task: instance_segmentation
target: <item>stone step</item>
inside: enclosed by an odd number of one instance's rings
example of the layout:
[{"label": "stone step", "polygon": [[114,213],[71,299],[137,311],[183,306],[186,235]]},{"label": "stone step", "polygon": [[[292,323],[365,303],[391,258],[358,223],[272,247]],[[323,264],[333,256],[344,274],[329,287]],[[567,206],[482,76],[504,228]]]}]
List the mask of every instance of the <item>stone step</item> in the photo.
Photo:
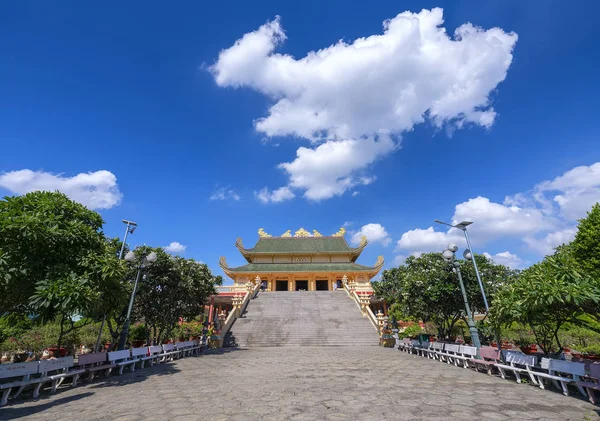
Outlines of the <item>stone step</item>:
[{"label": "stone step", "polygon": [[377,346],[378,336],[370,321],[362,316],[359,308],[347,295],[344,291],[324,291],[322,292],[281,292],[261,293],[250,302],[243,317],[236,321],[226,338],[226,345],[234,345],[246,347],[314,346]]}]

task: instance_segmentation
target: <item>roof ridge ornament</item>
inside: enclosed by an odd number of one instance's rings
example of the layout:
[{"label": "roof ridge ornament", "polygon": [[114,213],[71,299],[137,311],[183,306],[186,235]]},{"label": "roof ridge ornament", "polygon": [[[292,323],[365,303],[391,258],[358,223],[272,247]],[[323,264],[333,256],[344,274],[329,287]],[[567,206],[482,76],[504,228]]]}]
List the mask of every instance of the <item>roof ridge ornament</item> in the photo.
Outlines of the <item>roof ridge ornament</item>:
[{"label": "roof ridge ornament", "polygon": [[360,242],[359,247],[363,247],[367,245],[368,244],[368,240],[366,236],[364,234],[361,238]]},{"label": "roof ridge ornament", "polygon": [[374,266],[375,268],[383,266],[384,262],[384,257],[385,256],[382,255],[378,256],[376,263]]},{"label": "roof ridge ornament", "polygon": [[332,236],[337,237],[344,237],[344,235],[346,231],[346,229],[342,227],[339,231],[332,235]]},{"label": "roof ridge ornament", "polygon": [[225,256],[221,256],[219,260],[219,263],[222,268],[227,268],[229,267],[227,263],[226,258]]},{"label": "roof ridge ornament", "polygon": [[291,230],[287,230],[286,232],[281,235],[281,237],[292,237],[291,232]]},{"label": "roof ridge ornament", "polygon": [[322,237],[322,235],[319,231],[315,230],[313,230],[313,236],[316,237]]},{"label": "roof ridge ornament", "polygon": [[297,231],[295,232],[294,237],[310,237],[311,235],[310,233],[303,228],[302,227]]},{"label": "roof ridge ornament", "polygon": [[264,237],[264,238],[268,237],[272,237],[271,235],[265,232],[263,228],[259,228],[258,231],[259,238],[260,237]]}]

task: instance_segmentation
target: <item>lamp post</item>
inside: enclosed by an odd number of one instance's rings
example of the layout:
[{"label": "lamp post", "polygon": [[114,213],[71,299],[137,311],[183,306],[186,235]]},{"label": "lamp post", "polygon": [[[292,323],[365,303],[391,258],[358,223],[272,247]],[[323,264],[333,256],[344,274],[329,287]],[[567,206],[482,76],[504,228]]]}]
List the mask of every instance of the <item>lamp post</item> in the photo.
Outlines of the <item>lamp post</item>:
[{"label": "lamp post", "polygon": [[455,252],[459,249],[455,244],[450,244],[447,249],[443,251],[442,256],[446,262],[452,266],[458,277],[459,283],[465,306],[467,317],[467,323],[471,336],[472,341],[474,346],[479,349],[481,345],[478,332],[470,308],[460,269],[460,263],[455,258]]},{"label": "lamp post", "polygon": [[[136,293],[142,270],[143,269],[153,264],[157,260],[157,256],[155,252],[151,252],[143,257],[141,262],[138,268],[136,277],[127,312],[126,319],[124,323],[123,328],[121,332],[119,340],[118,349],[120,350],[124,349],[126,340],[128,335],[130,324],[130,320]],[[136,255],[132,250],[125,255],[125,260],[128,262],[132,262],[136,259]]]},{"label": "lamp post", "polygon": [[476,275],[483,299],[486,311],[486,313],[489,313],[489,307],[484,287],[478,269],[472,246],[468,234],[466,227],[474,223],[469,221],[464,221],[454,225],[436,219],[434,222],[445,225],[462,230],[465,236],[467,244],[468,249],[464,251],[463,257],[468,260],[471,260],[473,263]]},{"label": "lamp post", "polygon": [[[137,223],[135,222],[123,219],[122,222],[126,224],[126,229],[123,240],[122,245],[120,249],[119,256],[119,260],[121,259],[123,254],[127,239],[129,233],[133,234],[137,227]],[[102,320],[96,343],[94,348],[94,352],[98,352],[99,345],[101,338],[103,329],[106,319],[106,313],[105,313]]]}]

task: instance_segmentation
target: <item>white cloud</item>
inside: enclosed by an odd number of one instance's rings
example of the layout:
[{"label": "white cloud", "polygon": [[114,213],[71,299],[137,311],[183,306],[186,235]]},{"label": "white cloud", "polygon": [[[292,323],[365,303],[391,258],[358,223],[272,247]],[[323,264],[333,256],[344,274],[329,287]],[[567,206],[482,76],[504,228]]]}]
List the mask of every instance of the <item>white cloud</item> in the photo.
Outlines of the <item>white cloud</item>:
[{"label": "white cloud", "polygon": [[351,242],[354,244],[359,244],[362,237],[365,235],[370,243],[380,243],[384,246],[388,246],[391,241],[391,238],[385,229],[381,224],[374,223],[370,223],[361,227],[359,231],[352,233],[351,238]]},{"label": "white cloud", "polygon": [[430,227],[426,229],[415,229],[404,233],[398,241],[396,246],[396,250],[407,250],[415,253],[419,253],[435,251],[441,252],[451,243],[458,243],[463,237],[461,232],[452,228],[448,231],[435,231],[433,227]]},{"label": "white cloud", "polygon": [[263,188],[257,192],[254,192],[255,197],[260,201],[265,204],[271,202],[275,203],[279,203],[284,201],[293,199],[296,195],[287,187],[285,186],[278,189],[271,191],[266,187]]},{"label": "white cloud", "polygon": [[409,256],[405,255],[396,255],[393,260],[393,266],[399,266],[405,263],[406,259]]},{"label": "white cloud", "polygon": [[[517,35],[498,28],[484,30],[467,23],[457,28],[452,39],[443,27],[443,9],[436,8],[415,13],[405,12],[383,22],[383,33],[359,38],[349,43],[342,41],[311,52],[299,59],[275,51],[287,38],[278,18],[245,35],[228,48],[221,51],[216,63],[209,69],[220,87],[248,87],[260,92],[274,101],[266,116],[255,121],[255,130],[268,136],[291,136],[308,140],[314,146],[298,148],[296,160],[279,165],[290,176],[289,187],[303,191],[306,199],[319,200],[342,194],[353,186],[374,181],[365,172],[372,163],[398,149],[398,141],[391,141],[418,124],[428,121],[440,128],[446,124],[456,129],[470,123],[487,128],[492,125],[496,115],[488,97],[506,77]],[[344,155],[344,159],[337,158],[338,154]]]},{"label": "white cloud", "polygon": [[541,238],[528,237],[524,238],[525,243],[532,249],[543,255],[547,255],[552,254],[555,248],[560,245],[571,242],[575,236],[576,232],[576,228],[573,227],[549,233]]},{"label": "white cloud", "polygon": [[393,150],[398,146],[389,136],[379,136],[378,139],[372,138],[350,140],[328,141],[313,149],[301,147],[297,150],[297,156],[294,161],[278,165],[289,175],[290,180],[289,184],[292,188],[304,190],[304,197],[310,200],[318,201],[340,195],[358,185],[368,185],[376,179],[361,173],[362,169]]},{"label": "white cloud", "polygon": [[352,221],[345,221],[343,225],[341,226],[345,228],[346,228],[354,224],[354,222]]},{"label": "white cloud", "polygon": [[222,187],[213,192],[209,199],[214,201],[215,200],[226,200],[230,199],[235,201],[239,201],[241,199],[240,197],[234,190],[227,187]]},{"label": "white cloud", "polygon": [[575,220],[584,217],[594,204],[600,201],[600,161],[589,166],[582,166],[576,167],[568,171],[551,181],[545,181],[537,185],[535,189],[539,197],[542,192],[544,195],[555,194],[552,199],[559,206],[561,215],[566,219]]},{"label": "white cloud", "polygon": [[163,247],[164,250],[169,253],[176,253],[174,254],[182,253],[186,250],[187,246],[180,244],[182,243],[176,242],[172,242],[167,246]]},{"label": "white cloud", "polygon": [[65,194],[71,199],[80,203],[91,209],[108,209],[119,204],[123,196],[118,187],[116,176],[107,170],[78,174],[72,177],[68,177],[61,174],[53,174],[49,172],[25,170],[0,173],[0,187],[19,195],[35,191],[59,191]]},{"label": "white cloud", "polygon": [[495,264],[503,265],[513,269],[521,268],[524,262],[520,257],[507,251],[501,252],[491,256],[488,252],[483,253],[487,258],[492,260]]}]

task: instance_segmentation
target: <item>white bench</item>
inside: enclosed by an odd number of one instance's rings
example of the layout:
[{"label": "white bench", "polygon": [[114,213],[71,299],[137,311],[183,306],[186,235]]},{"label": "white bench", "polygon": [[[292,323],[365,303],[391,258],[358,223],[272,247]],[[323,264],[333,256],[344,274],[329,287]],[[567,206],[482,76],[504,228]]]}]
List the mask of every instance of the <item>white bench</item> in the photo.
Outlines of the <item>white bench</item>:
[{"label": "white bench", "polygon": [[531,368],[535,366],[537,360],[536,356],[527,355],[516,351],[504,351],[505,359],[506,364],[502,363],[498,363],[494,365],[499,371],[502,378],[506,380],[506,375],[505,371],[512,371],[516,378],[517,383],[521,383],[521,373],[527,374],[530,378],[533,384],[539,384],[532,373]]},{"label": "white bench", "polygon": [[430,347],[428,351],[428,357],[432,359],[440,359],[440,355],[443,351],[444,347],[445,344],[441,342],[433,342]]},{"label": "white bench", "polygon": [[454,357],[458,356],[459,351],[460,349],[460,345],[456,344],[445,344],[444,349],[439,353],[440,357],[440,361],[447,362],[448,364],[453,363],[456,365],[454,358]]},{"label": "white bench", "polygon": [[[9,396],[13,388],[19,387],[17,393],[12,397],[17,397],[27,386],[36,384],[41,380],[38,378],[31,378],[32,375],[38,374],[39,364],[38,360],[33,362],[18,363],[0,364],[0,389],[2,392],[2,396],[0,400],[0,406],[3,406],[7,404]],[[34,394],[34,398],[39,397]]]},{"label": "white bench", "polygon": [[595,404],[595,398],[594,391],[596,390],[600,391],[600,364],[586,364],[586,373],[585,377],[588,378],[584,381],[577,381],[576,384],[579,387],[583,387],[587,392],[589,399],[592,404]]},{"label": "white bench", "polygon": [[148,347],[149,361],[152,366],[155,362],[160,364],[163,360],[164,362],[163,348],[161,345],[153,345]]},{"label": "white bench", "polygon": [[[547,379],[551,380],[557,388],[562,388],[563,395],[568,396],[569,392],[567,387],[569,383],[575,383],[583,396],[587,397],[588,396],[582,386],[576,384],[586,374],[585,365],[584,363],[573,362],[546,358],[542,358],[540,366],[542,370],[546,370],[549,372],[532,371],[534,376],[537,377],[540,388],[545,389],[544,380]],[[564,374],[572,376],[570,377],[564,376],[566,375]],[[560,387],[558,386],[560,382]]]},{"label": "white bench", "polygon": [[178,358],[180,356],[181,352],[175,348],[174,344],[170,343],[171,344],[164,344],[162,345],[163,355],[163,361],[164,361],[168,360],[173,361],[174,358]]},{"label": "white bench", "polygon": [[465,369],[469,367],[469,361],[475,360],[477,357],[477,348],[473,346],[460,345],[457,355],[453,356],[455,366],[458,366],[458,361],[461,361]]},{"label": "white bench", "polygon": [[52,386],[51,393],[54,393],[66,378],[72,378],[72,386],[75,387],[81,374],[85,372],[85,369],[81,368],[71,369],[74,365],[74,360],[72,356],[62,357],[63,358],[43,360],[39,362],[39,367],[40,379],[34,391],[34,397],[39,396],[39,391],[43,386],[44,383],[51,382]]},{"label": "white bench", "polygon": [[410,343],[410,338],[403,338],[399,343],[398,350],[402,351],[406,351]]},{"label": "white bench", "polygon": [[187,356],[192,355],[194,351],[193,349],[194,345],[194,341],[179,341],[175,343],[175,348],[180,352],[183,357]]},{"label": "white bench", "polygon": [[484,346],[479,349],[479,354],[482,359],[477,359],[473,358],[468,361],[472,363],[477,371],[482,367],[486,370],[488,375],[492,375],[492,370],[495,365],[496,364],[500,363],[500,351],[496,348],[488,346]]},{"label": "white bench", "polygon": [[134,367],[136,362],[140,362],[140,368],[143,369],[146,361],[150,361],[150,365],[153,365],[153,359],[156,358],[149,354],[149,347],[140,347],[136,348],[131,348],[131,355],[134,362]]},{"label": "white bench", "polygon": [[112,370],[116,365],[107,361],[107,352],[100,352],[98,353],[82,354],[78,356],[78,363],[79,367],[85,370],[89,375],[89,381],[93,380],[97,372]]},{"label": "white bench", "polygon": [[[124,369],[128,366],[130,366],[132,372],[136,371],[135,370],[135,366],[136,360],[131,359],[131,353],[129,349],[125,349],[127,350],[122,350],[118,351],[108,352],[108,358],[107,356],[108,361],[116,365],[119,369],[119,374],[123,374]],[[113,369],[109,369],[106,376],[108,376]]]}]

